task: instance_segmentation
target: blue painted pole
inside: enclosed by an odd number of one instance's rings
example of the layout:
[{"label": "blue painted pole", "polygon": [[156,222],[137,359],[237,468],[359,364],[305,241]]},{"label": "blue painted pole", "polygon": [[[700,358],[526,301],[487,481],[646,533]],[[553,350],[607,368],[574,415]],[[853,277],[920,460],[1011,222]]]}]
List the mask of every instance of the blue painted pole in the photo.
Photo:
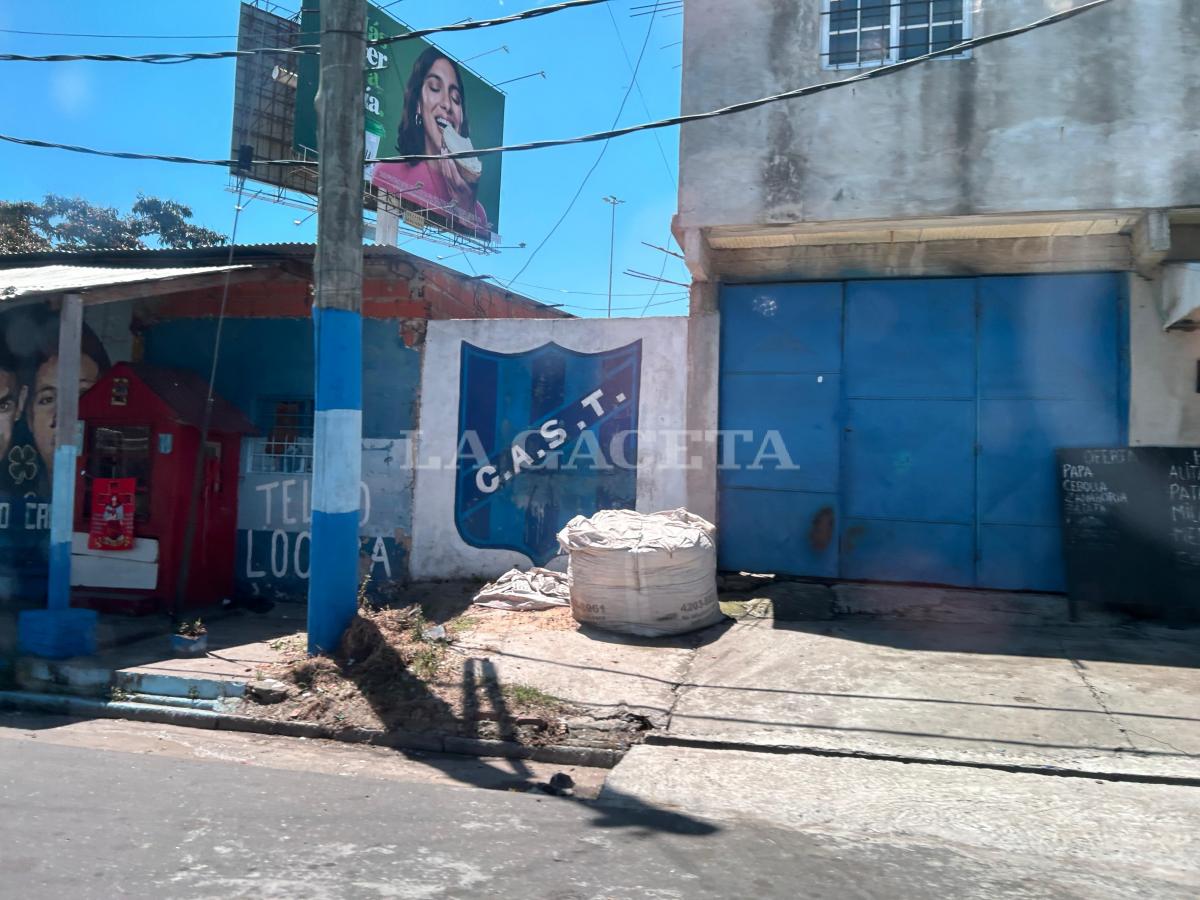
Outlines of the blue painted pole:
[{"label": "blue painted pole", "polygon": [[361,315],[355,311],[314,306],[313,314],[316,349],[316,388],[308,622],[309,653],[334,651],[357,609],[361,464],[362,332]]},{"label": "blue painted pole", "polygon": [[55,422],[55,438],[50,525],[48,608],[52,610],[70,609],[71,545],[73,527],[77,458],[76,433],[77,429],[82,327],[82,302],[79,294],[68,294],[63,297],[60,315]]},{"label": "blue painted pole", "polygon": [[308,620],[308,652],[334,652],[357,610],[358,572],[358,526],[361,473],[362,371],[362,324],[364,121],[365,0],[325,0],[321,3],[320,78],[317,96],[319,162],[317,247],[314,268],[315,412]]},{"label": "blue painted pole", "polygon": [[58,341],[54,461],[52,482],[47,609],[22,611],[18,616],[18,633],[20,652],[57,659],[95,653],[97,614],[91,610],[70,608],[71,548],[75,501],[78,411],[82,325],[82,300],[78,294],[67,294],[62,298]]}]

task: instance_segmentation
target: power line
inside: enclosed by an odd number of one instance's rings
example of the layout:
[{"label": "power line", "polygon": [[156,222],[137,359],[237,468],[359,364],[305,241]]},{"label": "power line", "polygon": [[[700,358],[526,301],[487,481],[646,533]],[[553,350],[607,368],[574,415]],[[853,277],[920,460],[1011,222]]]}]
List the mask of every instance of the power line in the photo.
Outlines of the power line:
[{"label": "power line", "polygon": [[958,55],[975,48],[1016,37],[1041,28],[1056,24],[1108,4],[1114,0],[1091,0],[1080,6],[1065,10],[1024,25],[966,40],[951,46],[909,59],[871,69],[841,80],[820,83],[699,113],[685,114],[649,122],[571,138],[545,140],[487,148],[479,148],[448,154],[417,154],[376,159],[369,162],[409,162],[484,156],[497,153],[516,152],[608,140],[637,132],[692,123],[748,111],[777,102],[801,98],[891,75],[936,58]]},{"label": "power line", "polygon": [[[63,150],[84,154],[123,159],[157,161],[186,164],[209,165],[227,167],[237,165],[239,161],[230,159],[209,159],[190,157],[119,151],[108,151],[76,145],[65,144],[0,134],[0,140],[20,145],[39,148]],[[291,160],[251,160],[254,165],[288,165],[299,161]]]},{"label": "power line", "polygon": [[[607,6],[607,10],[623,55],[631,71],[631,75],[643,109],[648,119],[652,116],[640,84],[637,79],[637,73],[629,59],[629,55],[624,43],[622,35],[611,6]],[[658,305],[654,302],[662,285],[662,280],[669,260],[664,256],[660,268],[659,277],[640,312],[639,317],[644,316],[646,312],[651,306]],[[677,179],[673,169],[668,160],[656,130],[651,133],[667,173],[670,186],[673,191],[677,189]],[[652,24],[655,16],[651,16]],[[657,11],[657,4],[653,7]]]},{"label": "power line", "polygon": [[[637,74],[624,43],[617,21],[610,5],[606,9],[612,22],[621,51],[630,70],[634,85],[643,109],[648,119],[652,116],[649,107],[637,78]],[[656,132],[651,133],[668,174],[672,189],[675,189],[677,180]]]},{"label": "power line", "polygon": [[623,274],[643,280],[651,281],[657,284],[669,284],[678,286],[686,289],[690,286],[683,283],[644,273],[631,269],[626,269]]},{"label": "power line", "polygon": [[535,8],[504,17],[479,20],[469,20],[448,25],[414,30],[403,34],[375,40],[369,44],[380,46],[439,33],[474,30],[543,16],[574,8],[610,2],[608,0],[567,0],[548,6]]},{"label": "power line", "polygon": [[[160,53],[133,55],[107,54],[60,54],[42,55],[0,54],[0,62],[66,62],[83,61],[106,62],[128,62],[161,65],[170,65],[194,61],[236,58],[261,54],[310,54],[319,52],[319,44],[308,44],[290,48],[263,48],[206,52]],[[534,8],[508,16],[481,20],[467,20],[451,24],[409,31],[403,34],[368,41],[369,46],[382,46],[435,34],[472,30],[497,26],[553,14],[575,8],[609,2],[609,0],[566,0],[549,6]]]},{"label": "power line", "polygon": [[[1114,0],[1091,0],[1080,6],[1057,13],[1023,26],[971,39],[921,56],[873,69],[842,80],[821,83],[700,113],[687,114],[571,138],[546,140],[437,155],[418,154],[367,159],[367,163],[454,159],[549,148],[598,141],[606,141],[636,132],[692,123],[747,111],[778,102],[809,96],[887,76],[936,58],[959,54],[977,47],[1011,38],[1066,20],[1108,4]],[[118,158],[228,167],[238,165],[239,161],[232,159],[209,159],[130,152],[106,151],[91,148],[0,134],[0,140],[23,145]],[[314,167],[317,162],[295,159],[255,159],[250,162],[255,165],[301,166]]]},{"label": "power line", "polygon": [[[606,297],[608,292],[598,292],[564,289],[517,281],[509,282],[509,283],[537,290],[580,296],[587,296]],[[655,295],[647,292],[636,292],[630,293],[614,292],[613,297],[634,297],[641,298]]]},{"label": "power line", "polygon": [[[571,304],[557,304],[560,308],[602,313],[606,312],[606,307],[593,307]],[[682,302],[687,299],[687,295],[679,295],[650,304],[650,306],[659,306]],[[621,306],[619,307],[613,307],[611,311],[618,312],[643,310],[647,307],[635,306]]]},{"label": "power line", "polygon": [[[642,7],[640,11],[634,11],[629,14],[631,18],[659,13],[666,13],[682,9],[682,2],[664,2],[664,3],[652,5],[648,7]],[[638,10],[640,7],[631,7],[632,10]]]},{"label": "power line", "polygon": [[196,61],[236,58],[265,54],[312,55],[319,52],[319,45],[305,45],[292,48],[264,48],[205,52],[161,53],[134,55],[106,54],[54,54],[46,55],[0,54],[0,62],[74,62],[81,61],[104,62],[126,62],[159,65],[173,65]]},{"label": "power line", "polygon": [[[602,161],[608,149],[608,142],[606,141],[584,176],[567,206],[546,235],[532,251],[515,275],[505,285],[510,285],[526,271],[538,254],[554,235],[571,212],[590,179]],[[630,84],[626,90],[613,121],[613,128],[618,124],[636,83],[637,72],[642,62],[652,29],[653,16],[648,26],[641,50],[633,70]]]},{"label": "power line", "polygon": [[174,40],[178,39],[193,40],[222,39],[236,39],[240,35],[191,35],[169,34],[131,34],[58,32],[8,29],[0,28],[0,33],[33,36],[84,38],[119,39],[151,39]]}]

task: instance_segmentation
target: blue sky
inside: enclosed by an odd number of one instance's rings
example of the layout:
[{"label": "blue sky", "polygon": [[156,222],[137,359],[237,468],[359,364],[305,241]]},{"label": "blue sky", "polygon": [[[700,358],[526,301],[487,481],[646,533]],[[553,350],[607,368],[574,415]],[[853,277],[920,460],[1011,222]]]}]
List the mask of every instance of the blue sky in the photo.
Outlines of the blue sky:
[{"label": "blue sky", "polygon": [[[506,46],[470,63],[493,83],[543,70],[547,78],[530,78],[507,85],[506,143],[569,136],[610,128],[629,83],[630,67],[651,28],[637,83],[621,118],[622,125],[675,114],[679,107],[681,17],[631,17],[631,8],[649,0],[613,0],[609,3],[494,28],[441,36],[440,45],[461,59]],[[164,66],[106,63],[1,63],[0,133],[103,148],[222,158],[229,152],[234,64],[233,60]],[[681,288],[664,284],[652,299],[652,283],[620,274],[626,268],[658,274],[665,256],[640,242],[669,246],[669,223],[676,204],[677,129],[665,129],[614,140],[571,213],[513,288],[581,315],[603,315],[607,300],[610,209],[601,199],[611,193],[627,201],[618,208],[613,305],[621,315],[639,316],[649,300],[647,315],[683,315],[688,307]],[[0,199],[39,199],[49,191],[127,210],[139,192],[179,200],[193,207],[196,222],[229,233],[234,203],[224,169],[114,160],[0,144]],[[403,248],[463,271],[492,274],[504,282],[513,277],[561,214],[602,147],[601,143],[512,154],[505,161],[500,228],[506,244],[527,243],[527,247],[466,259],[451,249],[423,241],[408,242]],[[238,0],[43,0],[36,4],[0,4],[0,29],[138,35],[235,35],[238,21]],[[132,39],[35,36],[0,32],[0,50],[33,54],[83,52],[139,53],[234,48],[236,39]],[[507,15],[550,0],[401,0],[388,11],[416,28]],[[315,240],[315,218],[295,226],[306,213],[256,200],[244,210],[238,242]],[[686,283],[686,270],[679,260],[668,257],[664,278]],[[285,0],[285,8],[296,9],[300,0]]]}]

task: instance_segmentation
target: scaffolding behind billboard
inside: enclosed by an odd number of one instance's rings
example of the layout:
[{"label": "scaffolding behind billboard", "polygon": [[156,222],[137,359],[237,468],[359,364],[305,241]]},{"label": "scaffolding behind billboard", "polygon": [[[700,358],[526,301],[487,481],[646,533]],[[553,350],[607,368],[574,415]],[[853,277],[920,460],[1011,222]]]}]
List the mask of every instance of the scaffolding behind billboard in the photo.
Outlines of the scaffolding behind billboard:
[{"label": "scaffolding behind billboard", "polygon": [[[254,165],[247,178],[265,185],[265,189],[247,191],[251,196],[315,212],[317,188],[317,150],[296,139],[297,90],[301,82],[299,59],[294,55],[261,53],[237,58],[230,158],[237,159],[240,147],[249,146],[255,159],[292,159],[309,165]],[[364,176],[363,209],[376,215],[366,217],[366,232],[375,234],[376,243],[393,243],[400,234],[474,252],[492,252],[499,235],[477,231],[465,234],[454,227],[454,219],[436,207],[409,202],[404,196],[382,191]],[[280,15],[276,6],[266,0],[246,0],[240,10],[238,49],[288,48],[319,43],[319,34],[302,33],[301,14]],[[235,170],[230,177],[231,188],[239,175]]]}]

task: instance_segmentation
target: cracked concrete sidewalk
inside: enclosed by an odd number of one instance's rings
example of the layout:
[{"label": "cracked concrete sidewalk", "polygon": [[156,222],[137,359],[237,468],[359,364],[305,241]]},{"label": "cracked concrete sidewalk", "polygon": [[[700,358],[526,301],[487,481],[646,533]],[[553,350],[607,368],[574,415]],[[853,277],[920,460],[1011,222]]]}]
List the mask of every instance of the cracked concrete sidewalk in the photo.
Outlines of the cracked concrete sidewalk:
[{"label": "cracked concrete sidewalk", "polygon": [[1101,618],[1070,625],[1063,597],[855,585],[822,586],[787,582],[742,592],[741,619],[664,641],[629,638],[574,626],[545,630],[536,626],[536,613],[493,617],[465,636],[459,651],[485,653],[505,681],[526,683],[601,714],[605,708],[623,708],[647,717],[649,743],[786,752],[862,755],[905,760],[1090,773],[1120,778],[1200,781],[1200,629],[1171,629]]},{"label": "cracked concrete sidewalk", "polygon": [[[1200,781],[1200,629],[1175,629],[1101,621],[1072,625],[1061,614],[1062,598],[888,587],[781,584],[742,591],[741,619],[678,638],[651,640],[613,635],[576,626],[564,609],[553,614],[471,611],[474,626],[455,640],[451,650],[465,657],[486,657],[503,683],[524,684],[587,709],[598,719],[628,714],[645,718],[649,743],[775,752],[856,755],[902,760],[1089,773],[1127,779]],[[244,682],[276,655],[265,643],[246,642],[193,661],[166,660],[134,669],[140,680],[186,676],[190,685],[203,679]],[[432,593],[447,594],[445,584],[429,586]]]},{"label": "cracked concrete sidewalk", "polygon": [[1148,628],[1043,627],[1038,629],[903,621],[786,621],[764,618],[739,621],[716,641],[697,649],[672,711],[665,739],[678,744],[870,755],[892,758],[1042,769],[1061,769],[1157,779],[1200,779],[1200,656],[1195,633]]},{"label": "cracked concrete sidewalk", "polygon": [[982,766],[1086,772],[1133,779],[1189,780],[1200,785],[1200,628],[1174,629],[1092,615],[1079,624],[1070,622],[1063,596],[854,584],[754,583],[752,579],[722,597],[724,609],[739,616],[736,625],[698,647],[680,684],[666,733],[652,736],[650,741],[684,746],[862,756]]}]

